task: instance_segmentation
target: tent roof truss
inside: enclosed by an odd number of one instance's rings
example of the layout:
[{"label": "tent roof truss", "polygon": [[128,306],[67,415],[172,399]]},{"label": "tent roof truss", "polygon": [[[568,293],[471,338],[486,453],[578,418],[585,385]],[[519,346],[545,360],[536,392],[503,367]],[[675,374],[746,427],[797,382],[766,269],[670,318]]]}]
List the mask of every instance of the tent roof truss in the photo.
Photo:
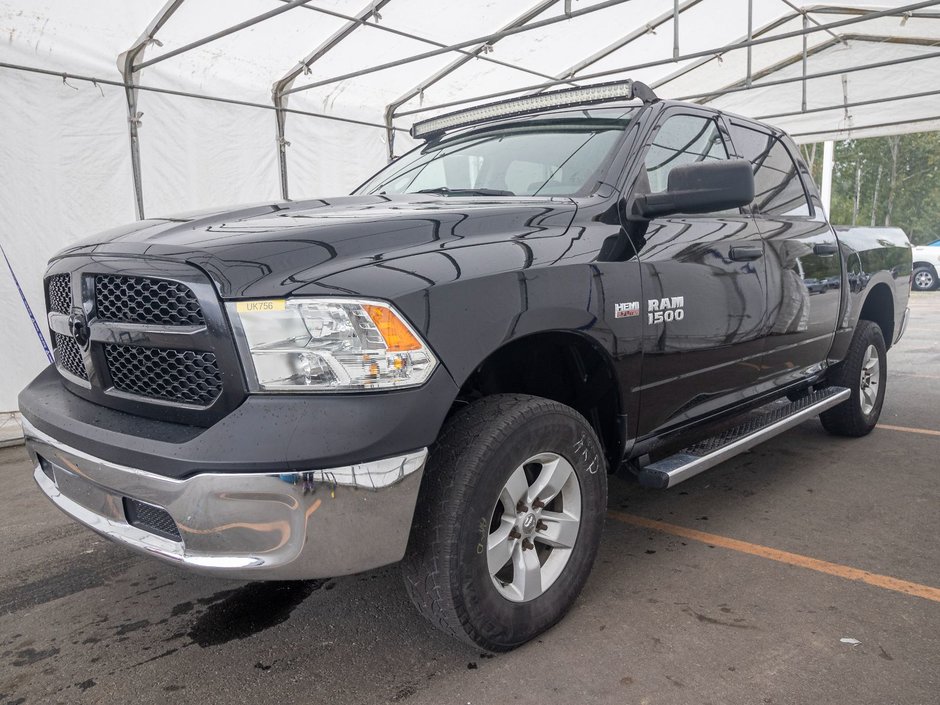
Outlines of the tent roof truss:
[{"label": "tent roof truss", "polygon": [[[940,0],[924,0],[882,10],[832,5],[800,7],[789,0],[779,0],[791,11],[755,31],[753,27],[754,0],[748,0],[748,34],[724,46],[682,54],[678,34],[681,16],[706,0],[673,0],[673,7],[619,39],[553,75],[490,56],[493,45],[504,38],[529,32],[621,5],[630,0],[601,0],[581,9],[572,9],[570,0],[564,0],[562,12],[537,19],[561,0],[535,0],[527,10],[492,33],[450,44],[382,24],[380,11],[394,0],[367,0],[365,7],[353,16],[313,4],[311,0],[281,0],[278,7],[171,50],[144,60],[146,48],[158,43],[157,34],[185,0],[168,0],[133,45],[117,59],[123,82],[7,64],[1,66],[124,87],[126,93],[133,173],[138,217],[144,217],[140,174],[137,97],[140,89],[270,109],[275,112],[282,196],[288,198],[285,126],[286,114],[293,113],[386,128],[390,159],[393,155],[394,119],[510,96],[540,92],[559,85],[579,85],[584,81],[607,78],[674,63],[691,62],[680,70],[651,84],[659,88],[733,51],[747,50],[745,77],[716,90],[683,96],[679,99],[706,102],[730,93],[802,81],[801,110],[765,115],[763,119],[837,110],[874,104],[879,100],[849,101],[846,93],[841,104],[807,108],[806,83],[814,79],[940,57],[940,51],[810,74],[807,69],[809,57],[850,41],[877,41],[936,47],[937,41],[839,32],[846,27],[884,17],[901,17],[902,24],[911,19],[940,19],[940,11],[929,9],[940,5]],[[298,8],[345,20],[345,24],[311,51],[272,85],[272,105],[140,85],[141,70]],[[457,54],[454,60],[420,80],[385,108],[383,124],[287,108],[288,96],[450,53]],[[432,49],[391,61],[296,85],[297,79],[310,74],[313,65],[363,26],[428,45]],[[400,110],[404,105],[475,58],[545,80],[539,83]],[[584,71],[670,21],[673,27],[672,56],[590,73]],[[756,71],[752,67],[753,47],[796,38],[803,40],[800,52]],[[768,80],[762,80],[801,61],[801,75]],[[883,100],[907,100],[940,94],[940,90],[927,90]],[[815,33],[828,33],[829,38],[811,47],[808,38]],[[795,30],[773,33],[778,29],[800,18],[803,26]],[[828,15],[842,17],[829,23],[817,18]]]}]

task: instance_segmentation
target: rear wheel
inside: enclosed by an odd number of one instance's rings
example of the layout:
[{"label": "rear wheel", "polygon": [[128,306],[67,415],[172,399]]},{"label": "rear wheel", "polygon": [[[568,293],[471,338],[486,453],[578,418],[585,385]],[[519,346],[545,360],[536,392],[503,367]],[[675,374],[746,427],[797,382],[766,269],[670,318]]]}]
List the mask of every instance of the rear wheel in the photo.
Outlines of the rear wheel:
[{"label": "rear wheel", "polygon": [[418,504],[403,571],[408,592],[419,611],[441,630],[485,649],[501,652],[519,646],[554,625],[572,605],[588,577],[598,548],[606,504],[606,471],[600,444],[588,422],[571,408],[546,399],[521,395],[498,395],[475,402],[448,422],[432,452]]},{"label": "rear wheel", "polygon": [[922,266],[914,268],[912,288],[917,291],[928,291],[934,289],[937,284],[937,277],[936,273],[932,267]]},{"label": "rear wheel", "polygon": [[844,402],[820,415],[820,419],[825,429],[832,434],[856,437],[867,435],[877,423],[883,404],[887,372],[886,348],[881,328],[872,321],[859,320],[845,360],[830,375],[829,380],[832,385],[847,387],[851,390],[851,396]]}]

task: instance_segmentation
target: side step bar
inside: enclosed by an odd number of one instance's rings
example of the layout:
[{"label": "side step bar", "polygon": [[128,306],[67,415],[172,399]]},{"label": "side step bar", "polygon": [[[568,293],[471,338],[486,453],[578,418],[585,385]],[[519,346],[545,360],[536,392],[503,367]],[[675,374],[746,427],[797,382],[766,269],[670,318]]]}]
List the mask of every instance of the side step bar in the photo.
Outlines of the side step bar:
[{"label": "side step bar", "polygon": [[777,406],[769,411],[753,416],[743,423],[680,451],[673,455],[640,468],[637,478],[642,486],[661,489],[671,487],[761,443],[795,426],[848,399],[850,395],[850,389],[842,387],[828,387],[807,395],[796,401]]}]

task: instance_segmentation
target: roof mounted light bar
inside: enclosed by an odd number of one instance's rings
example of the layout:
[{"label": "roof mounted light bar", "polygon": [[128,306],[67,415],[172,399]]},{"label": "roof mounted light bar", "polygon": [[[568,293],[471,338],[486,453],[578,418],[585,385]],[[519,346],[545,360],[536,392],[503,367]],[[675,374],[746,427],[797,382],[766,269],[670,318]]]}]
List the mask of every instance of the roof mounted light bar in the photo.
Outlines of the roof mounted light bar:
[{"label": "roof mounted light bar", "polygon": [[659,99],[646,84],[630,80],[626,80],[565,89],[496,102],[431,118],[415,123],[409,132],[414,139],[426,139],[451,129],[491,120],[539,112],[547,110],[638,98],[646,105],[655,102]]}]

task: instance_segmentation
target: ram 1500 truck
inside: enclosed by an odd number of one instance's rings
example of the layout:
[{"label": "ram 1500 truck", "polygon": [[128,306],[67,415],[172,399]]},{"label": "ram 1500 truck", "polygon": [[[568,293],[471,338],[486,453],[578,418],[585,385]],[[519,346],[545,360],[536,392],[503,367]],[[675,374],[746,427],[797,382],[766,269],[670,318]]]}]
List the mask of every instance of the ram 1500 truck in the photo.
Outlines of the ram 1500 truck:
[{"label": "ram 1500 truck", "polygon": [[252,580],[305,579],[359,572],[401,561],[407,589],[419,610],[439,628],[490,651],[511,650],[555,624],[575,600],[591,570],[605,517],[608,472],[629,472],[645,487],[667,488],[812,416],[834,435],[861,436],[873,429],[885,399],[886,351],[904,332],[912,271],[911,249],[903,233],[836,233],[829,224],[806,166],[790,138],[770,126],[696,105],[660,100],[644,85],[626,82],[555,91],[432,118],[412,128],[422,145],[383,168],[350,196],[259,205],[135,222],[69,247],[53,258],[44,279],[55,362],[23,390],[19,400],[38,487],[64,512],[100,534],[157,559],[213,575]]}]

